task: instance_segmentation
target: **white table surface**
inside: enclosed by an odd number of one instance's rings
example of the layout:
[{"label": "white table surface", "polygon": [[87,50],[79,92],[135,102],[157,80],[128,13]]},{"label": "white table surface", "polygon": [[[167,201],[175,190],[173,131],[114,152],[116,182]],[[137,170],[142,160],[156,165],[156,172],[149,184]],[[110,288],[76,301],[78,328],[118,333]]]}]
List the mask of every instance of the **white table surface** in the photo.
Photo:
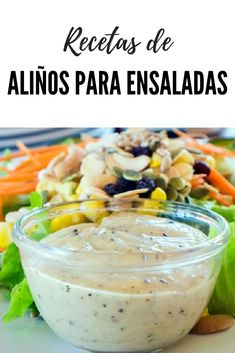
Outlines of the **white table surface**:
[{"label": "white table surface", "polygon": [[[24,317],[24,318],[16,320],[8,324],[3,324],[0,319],[0,353],[81,353],[85,352],[67,343],[55,335],[43,320],[39,318],[33,319],[28,316]],[[234,353],[235,351],[235,325],[228,330],[221,333],[201,336],[189,335],[179,342],[174,345],[163,350],[164,353]],[[4,299],[2,290],[0,290],[0,317],[7,308],[7,303]]]}]

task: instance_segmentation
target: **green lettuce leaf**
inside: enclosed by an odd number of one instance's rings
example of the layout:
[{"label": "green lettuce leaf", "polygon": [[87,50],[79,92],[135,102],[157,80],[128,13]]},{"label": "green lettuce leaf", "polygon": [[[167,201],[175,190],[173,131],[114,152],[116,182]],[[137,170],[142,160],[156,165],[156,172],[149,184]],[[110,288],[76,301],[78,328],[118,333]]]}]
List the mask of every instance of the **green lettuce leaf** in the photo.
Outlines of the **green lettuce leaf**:
[{"label": "green lettuce leaf", "polygon": [[31,293],[26,279],[24,278],[23,280],[12,289],[10,305],[7,311],[3,317],[3,322],[7,323],[17,318],[22,317],[25,313],[32,305],[34,301]]},{"label": "green lettuce leaf", "polygon": [[229,223],[235,221],[235,205],[228,207],[216,205],[215,204],[212,208],[213,211],[219,214],[225,218]]},{"label": "green lettuce leaf", "polygon": [[209,303],[208,309],[210,314],[227,314],[235,316],[235,205],[228,207],[221,206],[214,202],[192,199],[194,198],[190,198],[190,203],[205,207],[210,209],[224,217],[230,225],[231,237],[230,241],[225,250],[223,257],[223,263],[217,280],[216,285]]},{"label": "green lettuce leaf", "polygon": [[30,238],[35,240],[38,241],[39,241],[46,237],[50,232],[51,223],[50,220],[45,220],[38,224],[37,226],[30,235]]},{"label": "green lettuce leaf", "polygon": [[225,250],[222,267],[217,280],[216,285],[209,304],[209,312],[212,314],[227,314],[235,316],[235,222],[231,222],[230,225],[232,236],[226,249]]},{"label": "green lettuce leaf", "polygon": [[37,192],[35,191],[30,193],[30,209],[39,208],[43,207],[44,202],[45,203],[47,196],[45,192]]},{"label": "green lettuce leaf", "polygon": [[14,243],[11,243],[7,248],[7,250],[3,253],[2,257],[0,273],[0,286],[3,286],[11,289],[12,288],[24,278],[24,273],[21,262],[19,251],[17,247]]},{"label": "green lettuce leaf", "polygon": [[59,142],[59,144],[72,145],[77,143],[81,141],[80,140],[79,138],[67,137],[69,138],[66,138]]}]

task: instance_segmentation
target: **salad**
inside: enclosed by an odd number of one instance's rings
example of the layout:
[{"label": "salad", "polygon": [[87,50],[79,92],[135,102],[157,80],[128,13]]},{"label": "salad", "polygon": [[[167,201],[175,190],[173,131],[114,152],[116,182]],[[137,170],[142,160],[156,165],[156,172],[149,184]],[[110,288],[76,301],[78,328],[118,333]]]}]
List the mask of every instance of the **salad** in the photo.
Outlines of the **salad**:
[{"label": "salad", "polygon": [[[94,222],[99,221],[99,216],[94,209],[102,207],[102,201],[111,197],[118,199],[132,199],[144,198],[145,208],[151,207],[151,200],[166,200],[190,203],[209,208],[223,216],[230,224],[232,237],[225,253],[223,265],[208,308],[210,314],[227,314],[235,316],[235,153],[232,146],[220,146],[209,143],[204,135],[199,138],[175,129],[176,138],[169,138],[166,131],[156,132],[143,129],[129,129],[120,133],[113,133],[96,139],[86,135],[81,137],[81,140],[68,139],[60,144],[30,149],[21,142],[17,143],[18,152],[6,151],[0,158],[0,248],[1,253],[0,286],[8,288],[11,292],[8,310],[2,319],[7,322],[23,315],[29,309],[33,315],[39,314],[25,278],[18,249],[11,239],[11,229],[15,222],[23,215],[38,207],[68,201],[92,199],[89,203],[83,202],[83,216]],[[56,217],[51,225],[44,222],[32,235],[38,239],[43,239],[49,232],[53,232],[80,222],[69,215]]]}]

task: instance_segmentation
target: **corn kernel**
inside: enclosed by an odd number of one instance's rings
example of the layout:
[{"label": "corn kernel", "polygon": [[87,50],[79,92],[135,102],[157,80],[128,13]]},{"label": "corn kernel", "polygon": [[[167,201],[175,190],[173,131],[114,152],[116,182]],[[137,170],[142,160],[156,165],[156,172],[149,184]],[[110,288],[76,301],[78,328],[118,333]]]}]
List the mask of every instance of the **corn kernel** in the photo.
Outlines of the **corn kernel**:
[{"label": "corn kernel", "polygon": [[72,194],[74,195],[70,195],[68,198],[68,201],[77,201],[78,199],[78,195],[76,194]]},{"label": "corn kernel", "polygon": [[87,218],[93,222],[96,222],[102,215],[106,213],[106,211],[104,208],[104,202],[102,201],[95,200],[93,201],[85,201],[81,203],[80,208],[81,210]]},{"label": "corn kernel", "polygon": [[110,213],[106,210],[97,220],[96,223],[101,224],[101,223],[103,219],[104,218],[108,216],[109,216]]},{"label": "corn kernel", "polygon": [[165,201],[167,198],[167,196],[164,190],[163,190],[159,187],[157,187],[151,194],[151,199],[156,200]]},{"label": "corn kernel", "polygon": [[6,249],[7,247],[12,241],[11,233],[12,225],[6,222],[0,222],[0,248],[2,249]]},{"label": "corn kernel", "polygon": [[161,163],[161,158],[158,154],[154,153],[153,152],[152,158],[150,163],[150,167],[153,168],[155,168],[160,167]]},{"label": "corn kernel", "polygon": [[51,231],[54,232],[66,227],[73,225],[82,223],[86,222],[86,217],[81,213],[78,213],[74,214],[67,214],[56,217],[51,221]]},{"label": "corn kernel", "polygon": [[157,210],[159,207],[158,203],[156,201],[148,199],[147,199],[143,201],[143,203],[139,207],[137,211],[137,213],[147,215],[156,215],[156,211],[153,210]]}]

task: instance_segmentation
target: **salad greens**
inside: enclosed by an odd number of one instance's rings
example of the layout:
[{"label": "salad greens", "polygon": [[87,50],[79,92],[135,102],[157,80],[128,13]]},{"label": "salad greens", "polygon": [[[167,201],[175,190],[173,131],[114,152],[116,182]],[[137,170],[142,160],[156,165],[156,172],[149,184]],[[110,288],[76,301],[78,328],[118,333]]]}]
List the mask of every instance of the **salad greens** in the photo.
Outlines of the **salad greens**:
[{"label": "salad greens", "polygon": [[230,223],[230,227],[232,236],[224,254],[223,264],[219,275],[217,281],[216,286],[211,298],[209,305],[209,312],[212,314],[227,314],[235,316],[235,217],[234,221]]},{"label": "salad greens", "polygon": [[225,250],[223,257],[223,263],[216,284],[215,288],[210,301],[208,309],[210,314],[227,314],[231,315],[235,317],[235,204],[229,207],[221,206],[217,204],[213,201],[203,201],[190,198],[190,203],[201,206],[209,208],[213,211],[218,213],[226,219],[230,226],[231,234],[231,238]]},{"label": "salad greens", "polygon": [[3,322],[7,323],[19,317],[22,317],[25,313],[32,305],[34,301],[27,282],[26,278],[24,278],[20,283],[14,286],[11,293],[11,299],[10,304],[8,310],[3,317]]},{"label": "salad greens", "polygon": [[11,243],[7,248],[7,250],[3,253],[2,257],[0,273],[0,286],[3,286],[8,288],[11,289],[24,278],[24,273],[21,262],[19,251],[17,247],[14,243]]},{"label": "salad greens", "polygon": [[60,142],[59,142],[60,144],[67,145],[72,145],[77,143],[81,141],[80,138],[77,138],[69,137],[64,139]]},{"label": "salad greens", "polygon": [[18,317],[23,316],[26,311],[33,304],[33,299],[25,277],[21,262],[19,251],[17,247],[14,243],[11,243],[3,254],[2,259],[0,274],[0,286],[8,287],[11,291],[11,299],[9,309],[3,317],[3,322],[8,322]]},{"label": "salad greens", "polygon": [[[26,279],[24,273],[18,248],[13,242],[7,248],[5,252],[2,254],[2,258],[0,272],[0,285],[10,289],[11,291],[11,296],[9,308],[3,317],[3,321],[6,323],[19,317],[23,316],[28,309],[30,309],[35,312],[37,310]],[[49,229],[50,221],[44,221],[38,224],[40,225],[34,229],[34,231],[31,235],[31,237],[39,241],[49,233]],[[32,210],[32,209],[42,207],[46,199],[46,194],[37,192],[32,192],[29,199],[30,203],[29,209]]]},{"label": "salad greens", "polygon": [[30,197],[30,209],[35,209],[33,208],[40,207],[38,208],[42,207],[45,201],[45,198],[43,193],[37,192],[31,192]]},{"label": "salad greens", "polygon": [[[35,240],[39,241],[49,234],[50,230],[50,226],[51,224],[50,220],[41,219],[40,223],[38,223],[36,228],[34,228],[33,233],[30,234],[30,237]],[[47,194],[44,192],[32,192],[30,195],[30,209],[40,208],[43,207],[43,206],[47,199]]]}]

